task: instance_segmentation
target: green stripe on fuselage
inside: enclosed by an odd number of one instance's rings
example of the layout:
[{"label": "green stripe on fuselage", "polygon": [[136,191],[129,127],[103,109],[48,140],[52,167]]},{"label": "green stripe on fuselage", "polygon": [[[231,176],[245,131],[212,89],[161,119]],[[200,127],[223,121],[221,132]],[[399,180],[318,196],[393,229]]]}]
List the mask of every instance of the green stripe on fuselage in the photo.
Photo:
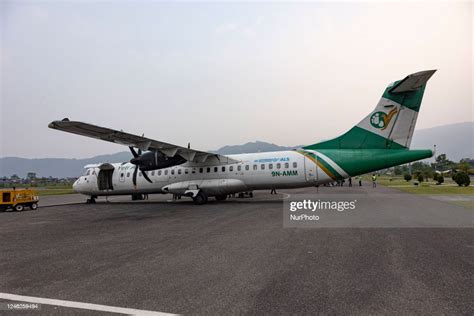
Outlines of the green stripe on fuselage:
[{"label": "green stripe on fuselage", "polygon": [[434,153],[430,150],[419,150],[397,149],[319,149],[317,150],[331,159],[351,176],[354,176],[407,163],[431,157]]},{"label": "green stripe on fuselage", "polygon": [[303,150],[298,150],[297,152],[307,157],[315,163],[331,178],[335,180],[342,179],[344,178],[333,168],[323,159],[315,154],[314,153]]},{"label": "green stripe on fuselage", "polygon": [[343,177],[332,167],[323,159],[319,156],[317,156],[317,161],[323,165],[328,171],[333,174],[336,180],[343,179]]}]

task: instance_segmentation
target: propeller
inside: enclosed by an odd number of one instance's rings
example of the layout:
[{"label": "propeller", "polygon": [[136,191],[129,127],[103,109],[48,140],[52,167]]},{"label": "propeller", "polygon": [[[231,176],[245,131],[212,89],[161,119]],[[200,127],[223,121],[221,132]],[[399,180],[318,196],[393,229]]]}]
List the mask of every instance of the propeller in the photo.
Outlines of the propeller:
[{"label": "propeller", "polygon": [[[133,178],[132,178],[134,186],[136,186],[136,182],[138,170],[140,169],[140,160],[142,153],[141,149],[139,148],[137,153],[134,148],[130,146],[129,148],[133,156],[133,158],[129,161],[136,166],[135,167],[133,174]],[[148,176],[145,171],[142,171],[141,169],[143,177],[149,182],[152,183],[152,181]]]}]

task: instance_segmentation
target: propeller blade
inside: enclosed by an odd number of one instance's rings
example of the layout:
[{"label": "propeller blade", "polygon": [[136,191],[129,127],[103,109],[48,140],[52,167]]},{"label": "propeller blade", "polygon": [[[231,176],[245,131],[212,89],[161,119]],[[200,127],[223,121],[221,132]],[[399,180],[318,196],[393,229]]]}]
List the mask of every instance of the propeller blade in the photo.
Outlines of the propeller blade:
[{"label": "propeller blade", "polygon": [[152,181],[148,176],[145,171],[142,171],[142,174],[143,176],[148,182],[153,183]]},{"label": "propeller blade", "polygon": [[130,146],[129,148],[134,158],[136,158],[140,155],[139,154],[138,155],[134,148]]},{"label": "propeller blade", "polygon": [[133,174],[133,178],[132,178],[134,186],[136,186],[136,182],[138,170],[138,166],[135,166],[135,168]]}]

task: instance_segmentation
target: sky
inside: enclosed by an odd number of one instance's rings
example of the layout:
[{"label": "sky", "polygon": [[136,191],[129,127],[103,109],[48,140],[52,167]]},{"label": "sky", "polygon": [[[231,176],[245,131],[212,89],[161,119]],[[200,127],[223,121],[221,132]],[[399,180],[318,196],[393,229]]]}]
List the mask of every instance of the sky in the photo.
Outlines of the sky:
[{"label": "sky", "polygon": [[419,129],[473,120],[473,2],[297,2],[270,3],[235,2],[231,3],[133,1],[0,1],[0,156],[82,158],[128,150],[123,146],[49,129],[48,123],[65,117],[116,129],[183,146],[190,142],[194,149],[206,150],[258,140],[284,145],[310,144],[337,136],[353,126],[373,110],[387,84],[420,70],[439,69],[427,86],[417,125]]}]

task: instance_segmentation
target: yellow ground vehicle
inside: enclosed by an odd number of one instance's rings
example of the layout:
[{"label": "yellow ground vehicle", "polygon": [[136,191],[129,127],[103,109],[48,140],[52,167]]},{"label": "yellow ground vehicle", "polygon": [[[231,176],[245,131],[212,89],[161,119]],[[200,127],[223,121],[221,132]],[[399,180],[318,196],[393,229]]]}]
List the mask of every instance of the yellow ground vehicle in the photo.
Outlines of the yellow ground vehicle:
[{"label": "yellow ground vehicle", "polygon": [[29,207],[33,210],[36,210],[38,207],[38,203],[39,199],[36,190],[31,189],[13,188],[9,188],[7,189],[0,189],[0,211],[4,211],[10,208],[16,211],[23,211],[25,207]]}]

